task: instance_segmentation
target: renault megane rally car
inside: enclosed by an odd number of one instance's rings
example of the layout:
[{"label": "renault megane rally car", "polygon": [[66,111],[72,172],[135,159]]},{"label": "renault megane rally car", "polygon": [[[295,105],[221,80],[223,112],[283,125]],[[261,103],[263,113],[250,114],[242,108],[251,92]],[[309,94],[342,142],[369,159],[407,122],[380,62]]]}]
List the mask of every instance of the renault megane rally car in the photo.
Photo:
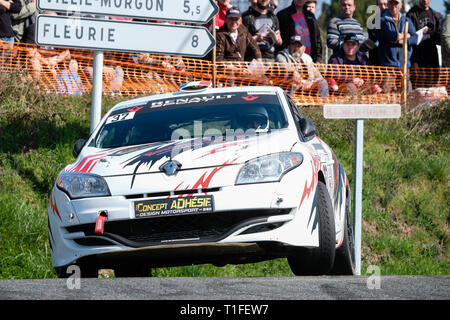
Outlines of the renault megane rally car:
[{"label": "renault megane rally car", "polygon": [[294,274],[354,274],[354,252],[352,222],[349,209],[350,191],[344,170],[329,146],[316,136],[313,123],[302,115],[288,95],[278,87],[211,88],[204,82],[194,82],[181,87],[179,92],[152,96],[119,103],[106,114],[88,140],[77,140],[73,150],[78,159],[60,172],[50,196],[48,212],[52,262],[59,276],[67,276],[67,268],[74,263],[80,267],[82,276],[96,276],[99,268],[113,268],[117,276],[146,276],[155,267],[211,263],[215,265],[236,264],[286,257]]}]

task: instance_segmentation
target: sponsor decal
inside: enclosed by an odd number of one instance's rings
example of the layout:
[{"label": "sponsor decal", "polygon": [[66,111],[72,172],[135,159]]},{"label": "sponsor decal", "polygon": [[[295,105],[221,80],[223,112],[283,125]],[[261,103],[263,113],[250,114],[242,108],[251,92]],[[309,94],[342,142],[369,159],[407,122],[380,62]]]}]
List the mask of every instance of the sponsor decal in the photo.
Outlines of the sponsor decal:
[{"label": "sponsor decal", "polygon": [[126,112],[124,113],[116,114],[109,117],[107,119],[105,124],[109,124],[111,123],[123,121],[128,120],[132,120],[134,117],[136,112]]},{"label": "sponsor decal", "polygon": [[156,199],[140,201],[136,201],[134,204],[135,212],[135,218],[147,218],[178,215],[195,214],[210,212],[214,211],[213,200],[213,196],[191,196],[191,197]]},{"label": "sponsor decal", "polygon": [[248,95],[249,96],[244,96],[241,98],[247,101],[251,101],[255,100],[259,98],[258,96]]},{"label": "sponsor decal", "polygon": [[170,99],[157,101],[153,101],[149,102],[150,108],[157,108],[174,105],[196,104],[203,103],[207,103],[215,100],[219,100],[230,99],[236,95],[234,94],[221,94],[217,95],[207,95],[191,97],[187,97],[174,99]]}]

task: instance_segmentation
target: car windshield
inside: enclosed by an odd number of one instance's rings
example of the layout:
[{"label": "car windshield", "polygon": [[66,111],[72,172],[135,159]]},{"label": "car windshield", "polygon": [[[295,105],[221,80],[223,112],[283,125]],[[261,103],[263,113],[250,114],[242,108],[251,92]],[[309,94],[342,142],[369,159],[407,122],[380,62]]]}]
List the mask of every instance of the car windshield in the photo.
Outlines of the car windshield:
[{"label": "car windshield", "polygon": [[152,101],[144,105],[115,110],[106,120],[95,139],[95,146],[99,148],[109,148],[173,140],[188,139],[202,137],[215,137],[220,136],[227,139],[246,135],[257,132],[267,132],[287,127],[287,120],[276,94],[256,96],[240,92],[234,94],[206,96],[193,96],[168,100]]}]

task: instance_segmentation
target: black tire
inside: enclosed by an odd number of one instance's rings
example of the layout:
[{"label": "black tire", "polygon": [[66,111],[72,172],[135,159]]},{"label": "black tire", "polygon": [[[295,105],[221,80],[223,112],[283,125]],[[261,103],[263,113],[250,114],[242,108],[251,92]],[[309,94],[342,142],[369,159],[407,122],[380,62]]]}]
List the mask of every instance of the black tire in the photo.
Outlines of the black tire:
[{"label": "black tire", "polygon": [[126,264],[122,264],[115,266],[114,271],[115,277],[150,277],[152,276],[151,269],[148,265],[142,264],[128,264],[124,263]]},{"label": "black tire", "polygon": [[336,244],[335,235],[335,224],[333,211],[329,194],[324,182],[318,180],[317,193],[317,207],[319,238],[319,248],[307,250],[306,251],[298,250],[294,255],[288,256],[288,262],[293,273],[298,276],[303,275],[323,275],[328,273],[331,269],[333,265],[335,257],[335,248]]},{"label": "black tire", "polygon": [[344,227],[344,236],[343,241],[341,245],[336,251],[336,253],[334,265],[330,273],[334,275],[356,275],[355,262],[355,251],[353,225],[353,220],[350,213],[350,194],[351,193],[347,192],[347,197],[345,211],[345,217],[346,221]]}]

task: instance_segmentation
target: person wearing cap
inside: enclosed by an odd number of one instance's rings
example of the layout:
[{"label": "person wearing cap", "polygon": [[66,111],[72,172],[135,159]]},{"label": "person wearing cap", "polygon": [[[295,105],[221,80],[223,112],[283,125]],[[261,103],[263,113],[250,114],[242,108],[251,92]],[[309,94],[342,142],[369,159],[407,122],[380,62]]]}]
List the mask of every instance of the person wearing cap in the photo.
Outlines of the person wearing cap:
[{"label": "person wearing cap", "polygon": [[220,28],[217,34],[216,45],[216,61],[244,61],[247,56],[250,62],[253,58],[261,61],[262,56],[259,48],[252,36],[244,25],[242,25],[242,21],[241,14],[238,8],[233,7],[227,11],[224,27]]},{"label": "person wearing cap", "polygon": [[[293,82],[291,88],[293,92],[297,89],[308,90],[313,90],[317,92],[320,97],[329,97],[329,91],[327,82],[316,68],[311,57],[306,53],[304,43],[302,37],[294,34],[290,39],[288,47],[279,52],[276,57],[275,61],[285,65],[288,72],[284,74],[289,75],[290,71],[292,74]],[[303,66],[306,66],[307,72],[303,78],[302,74]]]},{"label": "person wearing cap", "polygon": [[[411,65],[410,59],[412,54],[412,46],[418,45],[418,37],[414,25],[410,19],[400,14],[400,11],[402,7],[402,1],[398,0],[388,0],[388,9],[383,11],[381,15],[379,38],[379,51],[378,49],[380,65],[392,67],[402,67],[403,47],[404,38],[406,37],[408,43],[407,66],[409,69]],[[404,30],[406,21],[408,21],[408,30]]]},{"label": "person wearing cap", "polygon": [[290,6],[278,12],[277,15],[280,25],[280,31],[283,43],[279,50],[279,51],[284,49],[290,44],[290,38],[294,35],[301,35],[304,39],[305,52],[312,57],[314,63],[322,63],[322,44],[320,27],[318,22],[313,13],[307,11],[304,7],[306,0],[293,0]]},{"label": "person wearing cap", "polygon": [[279,22],[277,16],[271,11],[269,9],[270,0],[257,0],[256,7],[250,7],[247,11],[242,14],[242,21],[252,35],[254,40],[256,41],[261,51],[263,60],[266,61],[273,62],[275,58],[275,47],[279,47],[282,43],[279,27]]},{"label": "person wearing cap", "polygon": [[368,64],[368,58],[364,53],[360,51],[360,44],[358,36],[355,34],[347,34],[344,38],[342,48],[331,56],[329,60],[330,72],[332,81],[336,81],[338,85],[342,88],[344,93],[349,94],[356,94],[359,92],[365,92],[370,89],[374,89],[377,93],[379,88],[375,83],[372,87],[359,76],[360,70],[359,66]]}]

